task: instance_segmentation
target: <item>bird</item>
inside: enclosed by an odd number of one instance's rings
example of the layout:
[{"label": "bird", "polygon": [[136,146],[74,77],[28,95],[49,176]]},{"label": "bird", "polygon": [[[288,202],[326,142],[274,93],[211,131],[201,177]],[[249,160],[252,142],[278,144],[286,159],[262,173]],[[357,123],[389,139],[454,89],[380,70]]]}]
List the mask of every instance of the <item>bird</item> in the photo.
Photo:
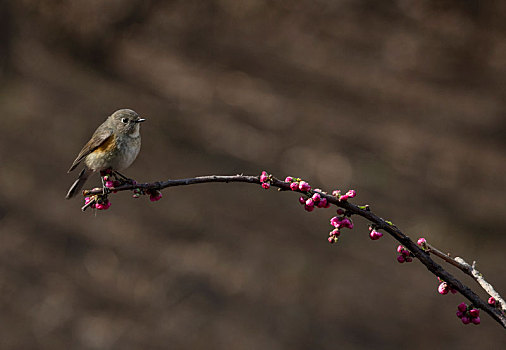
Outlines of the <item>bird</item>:
[{"label": "bird", "polygon": [[112,114],[96,129],[91,138],[84,146],[75,159],[68,171],[69,174],[72,171],[83,161],[84,167],[78,177],[67,192],[66,199],[74,197],[82,188],[87,179],[93,174],[98,171],[112,170],[113,172],[121,171],[129,167],[134,161],[139,153],[141,147],[140,124],[147,119],[142,118],[134,111],[130,109],[119,109]]}]

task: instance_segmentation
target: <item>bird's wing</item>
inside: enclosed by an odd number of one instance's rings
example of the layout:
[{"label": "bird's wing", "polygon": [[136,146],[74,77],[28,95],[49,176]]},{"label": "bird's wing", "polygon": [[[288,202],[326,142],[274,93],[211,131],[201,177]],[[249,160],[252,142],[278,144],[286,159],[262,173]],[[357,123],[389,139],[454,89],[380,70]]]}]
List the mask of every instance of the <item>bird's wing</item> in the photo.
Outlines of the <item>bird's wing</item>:
[{"label": "bird's wing", "polygon": [[69,172],[76,168],[79,163],[88,155],[98,148],[112,137],[113,135],[112,129],[103,127],[99,127],[88,142],[82,149],[68,171]]}]

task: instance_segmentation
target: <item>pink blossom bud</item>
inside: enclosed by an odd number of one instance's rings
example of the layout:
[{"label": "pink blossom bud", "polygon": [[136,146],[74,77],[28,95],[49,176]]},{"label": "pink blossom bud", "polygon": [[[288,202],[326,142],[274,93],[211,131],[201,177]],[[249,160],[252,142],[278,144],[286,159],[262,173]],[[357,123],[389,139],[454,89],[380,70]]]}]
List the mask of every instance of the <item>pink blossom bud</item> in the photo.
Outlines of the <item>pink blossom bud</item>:
[{"label": "pink blossom bud", "polygon": [[496,303],[496,302],[495,298],[491,297],[488,299],[488,304],[493,305],[497,304]]},{"label": "pink blossom bud", "polygon": [[91,198],[89,197],[85,197],[85,204],[88,204],[91,200]]},{"label": "pink blossom bud", "polygon": [[99,210],[103,210],[104,209],[104,205],[100,203],[96,203],[95,206],[95,208]]},{"label": "pink blossom bud", "polygon": [[471,320],[473,324],[477,325],[481,323],[481,321],[480,317],[474,317],[476,318],[472,318]]},{"label": "pink blossom bud", "polygon": [[321,198],[321,195],[318,193],[314,193],[316,194],[313,194],[312,198],[315,203],[316,203],[320,202]]},{"label": "pink blossom bud", "polygon": [[[399,254],[404,250],[404,246],[400,245],[398,245],[397,250],[397,251]],[[371,228],[370,229],[371,231]]]},{"label": "pink blossom bud", "polygon": [[310,198],[306,200],[305,205],[308,206],[314,206],[314,202],[312,198]]},{"label": "pink blossom bud", "polygon": [[110,181],[105,181],[105,187],[110,188],[114,187],[114,185],[113,181],[112,181],[108,180]]},{"label": "pink blossom bud", "polygon": [[457,310],[456,315],[458,318],[462,318],[464,315],[464,313],[460,311],[458,311]]},{"label": "pink blossom bud", "polygon": [[332,236],[338,236],[340,235],[340,231],[337,229],[335,229],[331,231],[330,234]]},{"label": "pink blossom bud", "polygon": [[466,316],[463,316],[461,319],[462,323],[464,324],[468,324],[470,323],[470,319]]},{"label": "pink blossom bud", "polygon": [[261,175],[267,175],[267,172],[266,171],[262,171]]},{"label": "pink blossom bud", "polygon": [[449,288],[446,282],[444,282],[439,285],[438,290],[439,294],[445,295],[448,294],[449,290]]},{"label": "pink blossom bud", "polygon": [[268,176],[264,174],[262,174],[259,179],[261,183],[262,182],[263,183],[268,180]]},{"label": "pink blossom bud", "polygon": [[352,198],[356,196],[356,191],[354,190],[350,190],[345,194],[350,198]]},{"label": "pink blossom bud", "polygon": [[339,227],[341,219],[340,217],[336,216],[335,216],[330,219],[330,224],[335,227]]},{"label": "pink blossom bud", "polygon": [[404,256],[400,255],[398,256],[397,257],[397,261],[400,263],[404,263],[405,261],[405,260]]},{"label": "pink blossom bud", "polygon": [[285,182],[291,182],[289,183],[293,182],[293,177],[289,176],[288,175],[285,179]]},{"label": "pink blossom bud", "polygon": [[469,310],[469,313],[472,318],[478,317],[479,315],[480,310],[476,309],[473,309]]},{"label": "pink blossom bud", "polygon": [[318,200],[317,206],[320,208],[325,208],[328,203],[326,198],[321,198],[319,202]]},{"label": "pink blossom bud", "polygon": [[154,191],[156,192],[150,194],[150,201],[152,201],[152,202],[160,200],[162,198],[162,194],[161,192],[157,190],[158,191]]},{"label": "pink blossom bud", "polygon": [[312,206],[310,206],[306,204],[304,207],[306,211],[310,212],[314,210],[314,205]]},{"label": "pink blossom bud", "polygon": [[267,182],[263,182],[261,186],[263,187],[261,188],[268,189],[269,189],[271,185]]},{"label": "pink blossom bud", "polygon": [[310,185],[306,182],[304,181],[300,181],[299,185],[299,189],[304,192],[306,192],[310,190],[311,189]]},{"label": "pink blossom bud", "polygon": [[353,229],[354,226],[353,223],[349,218],[346,217],[341,220],[340,226],[345,227],[351,229]]},{"label": "pink blossom bud", "polygon": [[300,185],[296,182],[292,182],[290,185],[290,189],[293,191],[298,190],[299,186]]},{"label": "pink blossom bud", "polygon": [[333,244],[335,241],[334,237],[329,237],[328,240],[329,243]]},{"label": "pink blossom bud", "polygon": [[344,195],[343,195],[339,197],[339,201],[348,201],[346,200],[350,197],[346,194]]},{"label": "pink blossom bud", "polygon": [[422,244],[426,243],[426,239],[424,238],[419,238],[417,242],[417,244],[421,246]]},{"label": "pink blossom bud", "polygon": [[462,303],[458,305],[458,310],[462,312],[466,312],[467,310],[467,303],[466,305],[463,301]]},{"label": "pink blossom bud", "polygon": [[324,198],[325,200],[325,202],[323,206],[325,208],[329,208],[330,207],[330,203],[328,202],[326,198]]},{"label": "pink blossom bud", "polygon": [[401,252],[401,254],[405,256],[405,257],[409,257],[410,256],[410,252],[406,249],[403,249]]},{"label": "pink blossom bud", "polygon": [[342,215],[346,212],[342,209],[341,208],[337,209],[337,211],[336,211],[338,215]]},{"label": "pink blossom bud", "polygon": [[306,200],[306,198],[302,196],[300,197],[299,198],[299,203],[301,204],[305,204]]},{"label": "pink blossom bud", "polygon": [[372,230],[369,235],[371,239],[372,240],[376,240],[380,239],[383,235],[381,232],[374,230]]},{"label": "pink blossom bud", "polygon": [[332,193],[333,196],[338,197],[339,197],[340,193],[340,190],[334,190]]},{"label": "pink blossom bud", "polygon": [[413,261],[413,259],[412,258],[408,256],[408,257],[405,258],[405,261],[408,262],[408,263]]}]

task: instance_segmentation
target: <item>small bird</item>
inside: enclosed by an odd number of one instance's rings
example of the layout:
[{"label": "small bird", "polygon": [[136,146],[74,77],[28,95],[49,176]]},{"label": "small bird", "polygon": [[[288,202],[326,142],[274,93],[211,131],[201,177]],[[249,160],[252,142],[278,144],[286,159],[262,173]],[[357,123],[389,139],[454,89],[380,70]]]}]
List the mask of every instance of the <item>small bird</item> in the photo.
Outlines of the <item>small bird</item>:
[{"label": "small bird", "polygon": [[84,160],[84,168],[80,173],[77,179],[72,185],[68,191],[66,199],[74,197],[82,188],[88,177],[97,171],[101,171],[109,169],[116,171],[120,171],[129,167],[137,157],[141,147],[140,123],[144,121],[136,112],[130,109],[119,109],[107,118],[105,122],[98,127],[91,138],[81,150],[68,171],[69,173],[73,170]]}]

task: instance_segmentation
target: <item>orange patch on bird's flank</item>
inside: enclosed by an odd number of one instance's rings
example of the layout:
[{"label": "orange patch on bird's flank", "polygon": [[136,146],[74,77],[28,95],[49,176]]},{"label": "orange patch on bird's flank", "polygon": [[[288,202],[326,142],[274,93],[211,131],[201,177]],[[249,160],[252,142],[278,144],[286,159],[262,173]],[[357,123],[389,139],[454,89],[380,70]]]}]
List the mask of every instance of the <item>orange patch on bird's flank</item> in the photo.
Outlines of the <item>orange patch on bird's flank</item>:
[{"label": "orange patch on bird's flank", "polygon": [[107,152],[114,148],[115,144],[115,139],[114,135],[112,135],[106,139],[100,146],[96,148],[95,152]]}]

